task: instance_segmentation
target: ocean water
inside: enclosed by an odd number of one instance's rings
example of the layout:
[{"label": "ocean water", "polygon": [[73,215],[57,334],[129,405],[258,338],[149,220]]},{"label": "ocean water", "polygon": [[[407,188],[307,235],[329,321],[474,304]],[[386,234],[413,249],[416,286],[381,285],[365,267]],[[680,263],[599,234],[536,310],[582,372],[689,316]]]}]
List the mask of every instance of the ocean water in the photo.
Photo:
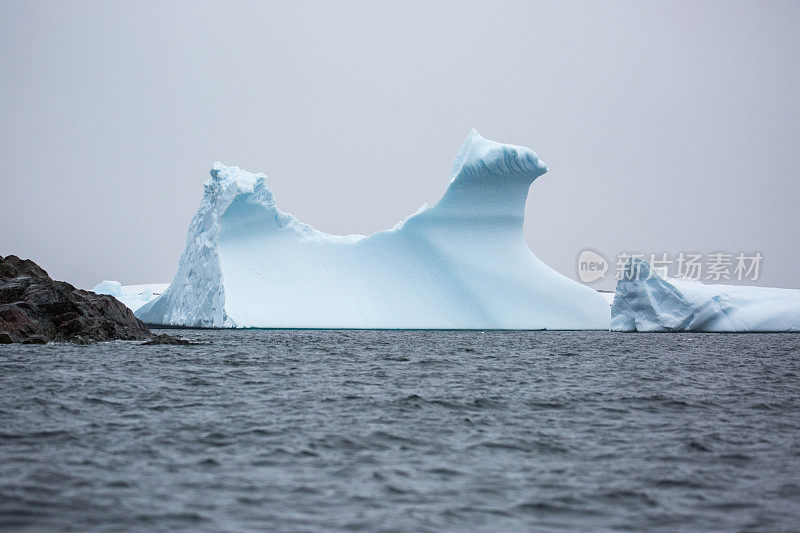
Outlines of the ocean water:
[{"label": "ocean water", "polygon": [[95,345],[0,346],[0,528],[8,530],[103,530],[316,531],[320,530],[451,531],[592,530],[737,530],[798,531],[800,521],[800,334],[627,334],[597,332],[194,331],[182,331],[185,336],[203,344],[192,346],[143,346],[125,341]]}]

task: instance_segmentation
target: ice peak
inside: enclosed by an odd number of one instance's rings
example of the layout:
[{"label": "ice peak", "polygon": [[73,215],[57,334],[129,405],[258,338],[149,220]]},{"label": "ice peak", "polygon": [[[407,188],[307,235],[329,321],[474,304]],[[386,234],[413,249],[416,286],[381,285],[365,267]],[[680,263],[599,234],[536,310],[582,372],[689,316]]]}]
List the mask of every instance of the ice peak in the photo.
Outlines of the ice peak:
[{"label": "ice peak", "polygon": [[237,166],[228,166],[216,160],[210,170],[211,180],[205,185],[213,185],[224,189],[235,188],[241,192],[252,192],[259,182],[264,183],[267,177],[264,173],[252,173],[242,169]]},{"label": "ice peak", "polygon": [[530,181],[547,172],[548,168],[531,149],[519,146],[495,142],[482,137],[474,127],[466,138],[455,158],[450,178],[452,182],[462,175],[465,179],[487,177],[491,174],[500,175],[520,174],[529,176]]},{"label": "ice peak", "polygon": [[638,279],[638,277],[644,277],[644,279],[649,279],[655,276],[661,277],[659,274],[658,269],[651,269],[651,266],[649,262],[638,257],[631,257],[624,266],[622,276],[625,279]]}]

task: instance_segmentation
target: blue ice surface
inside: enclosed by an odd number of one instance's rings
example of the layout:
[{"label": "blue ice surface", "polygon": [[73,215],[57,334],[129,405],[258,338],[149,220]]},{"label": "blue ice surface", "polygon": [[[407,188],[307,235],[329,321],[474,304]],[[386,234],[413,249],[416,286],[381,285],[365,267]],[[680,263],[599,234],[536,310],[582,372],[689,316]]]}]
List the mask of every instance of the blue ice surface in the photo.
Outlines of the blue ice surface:
[{"label": "blue ice surface", "polygon": [[169,289],[159,298],[145,305],[136,313],[145,323],[221,327],[433,329],[609,329],[610,306],[596,291],[569,279],[547,266],[531,252],[523,238],[524,207],[531,183],[548,170],[545,164],[528,148],[489,141],[472,130],[456,156],[447,190],[435,206],[424,207],[391,229],[368,235],[335,236],[323,233],[279,209],[263,175],[215,163],[200,208],[191,223],[177,273]]}]

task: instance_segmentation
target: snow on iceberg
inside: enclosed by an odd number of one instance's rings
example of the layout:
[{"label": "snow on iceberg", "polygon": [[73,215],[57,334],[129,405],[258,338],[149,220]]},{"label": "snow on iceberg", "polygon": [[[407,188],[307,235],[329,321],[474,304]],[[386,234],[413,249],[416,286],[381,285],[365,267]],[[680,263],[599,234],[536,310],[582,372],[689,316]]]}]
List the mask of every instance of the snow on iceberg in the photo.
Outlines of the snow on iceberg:
[{"label": "snow on iceberg", "polygon": [[612,309],[611,329],[615,331],[658,331],[767,332],[800,331],[800,290],[726,285],[707,285],[691,279],[661,277],[647,262],[634,257],[627,264],[622,277],[618,282]]},{"label": "snow on iceberg", "polygon": [[523,238],[524,209],[530,184],[548,169],[531,149],[488,141],[473,130],[456,156],[448,190],[434,207],[425,206],[392,229],[368,235],[332,236],[319,231],[278,209],[265,177],[215,162],[199,209],[189,227],[186,245],[173,282],[162,296],[140,308],[135,315],[147,323],[209,327],[463,329],[609,329],[610,306],[596,291],[560,275],[532,254]]},{"label": "snow on iceberg", "polygon": [[124,286],[118,281],[114,281],[104,280],[91,290],[97,294],[104,294],[113,296],[133,311],[137,310],[145,304],[163,294],[170,284],[150,284],[128,285]]}]

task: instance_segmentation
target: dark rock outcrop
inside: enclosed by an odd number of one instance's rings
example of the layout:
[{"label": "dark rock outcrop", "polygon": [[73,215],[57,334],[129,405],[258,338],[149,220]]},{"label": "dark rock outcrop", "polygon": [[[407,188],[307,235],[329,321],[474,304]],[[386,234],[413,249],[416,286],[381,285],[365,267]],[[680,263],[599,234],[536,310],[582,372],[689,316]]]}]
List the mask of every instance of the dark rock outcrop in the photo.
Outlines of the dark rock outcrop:
[{"label": "dark rock outcrop", "polygon": [[153,338],[141,344],[146,345],[192,345],[197,344],[185,339],[165,334],[153,334]]},{"label": "dark rock outcrop", "polygon": [[0,256],[0,343],[20,342],[30,344],[41,344],[52,341],[66,341],[84,344],[95,341],[122,340],[148,340],[154,337],[142,321],[135,318],[132,311],[113,297],[78,289],[66,282],[52,280],[44,270],[31,260],[23,260],[13,255],[5,257]]}]

